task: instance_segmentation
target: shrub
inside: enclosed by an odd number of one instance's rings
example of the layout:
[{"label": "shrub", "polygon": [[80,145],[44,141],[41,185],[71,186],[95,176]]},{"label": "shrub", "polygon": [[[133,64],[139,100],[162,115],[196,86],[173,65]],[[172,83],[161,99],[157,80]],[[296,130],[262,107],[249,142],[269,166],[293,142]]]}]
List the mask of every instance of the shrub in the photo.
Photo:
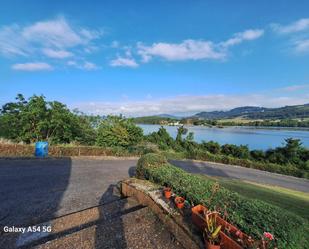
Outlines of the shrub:
[{"label": "shrub", "polygon": [[244,158],[244,159],[249,157],[250,152],[249,151],[248,146],[242,145],[238,146],[233,144],[226,144],[221,147],[221,152],[226,155],[230,155],[234,157],[240,158]]},{"label": "shrub", "polygon": [[174,140],[170,135],[165,128],[161,126],[158,132],[154,132],[147,136],[146,137],[145,139],[150,142],[158,145],[159,149],[163,150],[167,150],[171,148],[175,145],[175,141]]},{"label": "shrub", "polygon": [[[48,152],[49,156],[61,157],[62,156],[138,156],[142,154],[141,151],[132,149],[132,150],[121,147],[105,148],[93,146],[79,146],[64,145],[60,146],[49,146],[49,150]],[[6,144],[0,143],[0,156],[8,157],[13,156],[26,156],[24,157],[34,156],[34,149],[35,149],[33,145],[11,144]]]},{"label": "shrub", "polygon": [[213,196],[214,189],[217,185],[217,183],[204,177],[187,173],[181,169],[170,165],[162,155],[148,154],[141,157],[138,163],[137,172],[138,177],[147,179],[162,185],[167,185],[173,188],[176,193],[186,198],[187,200],[196,204],[200,203],[205,205],[212,209],[219,209],[228,211],[228,220],[244,232],[259,240],[264,231],[268,231],[275,235],[279,248],[293,249],[308,248],[309,244],[308,232],[308,222],[300,217],[280,208],[261,201],[247,198],[221,187],[217,191]]},{"label": "shrub", "polygon": [[206,142],[207,141],[203,141],[201,145],[203,149],[204,148],[205,149],[211,153],[216,154],[220,153],[220,144],[216,142],[212,141]]},{"label": "shrub", "polygon": [[125,119],[121,117],[115,116],[109,116],[102,121],[98,128],[96,144],[103,147],[118,147],[118,146],[126,148],[138,144],[142,140],[143,136],[143,132],[141,128],[135,125],[135,123],[130,119]]},{"label": "shrub", "polygon": [[250,156],[255,160],[259,161],[263,161],[265,158],[265,152],[262,150],[253,150],[250,152]]}]

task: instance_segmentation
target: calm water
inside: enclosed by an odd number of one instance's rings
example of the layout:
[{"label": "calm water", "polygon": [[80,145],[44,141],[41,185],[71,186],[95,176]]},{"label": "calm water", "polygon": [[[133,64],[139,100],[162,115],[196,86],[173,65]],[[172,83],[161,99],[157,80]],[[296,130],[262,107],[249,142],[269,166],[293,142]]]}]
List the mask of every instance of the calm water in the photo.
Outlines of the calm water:
[{"label": "calm water", "polygon": [[[293,138],[301,139],[303,145],[309,148],[309,130],[290,130],[284,129],[264,128],[242,127],[214,128],[212,128],[197,126],[187,126],[189,132],[194,132],[194,141],[200,142],[203,140],[207,141],[212,140],[217,142],[221,144],[229,143],[238,145],[242,144],[244,145],[248,145],[250,149],[261,149],[265,150],[269,148],[273,148],[279,146],[281,146],[284,141],[284,139],[292,137]],[[148,134],[152,132],[157,131],[160,127],[160,125],[138,125],[144,130],[144,134]],[[176,137],[178,127],[172,126],[164,126],[172,137]]]}]

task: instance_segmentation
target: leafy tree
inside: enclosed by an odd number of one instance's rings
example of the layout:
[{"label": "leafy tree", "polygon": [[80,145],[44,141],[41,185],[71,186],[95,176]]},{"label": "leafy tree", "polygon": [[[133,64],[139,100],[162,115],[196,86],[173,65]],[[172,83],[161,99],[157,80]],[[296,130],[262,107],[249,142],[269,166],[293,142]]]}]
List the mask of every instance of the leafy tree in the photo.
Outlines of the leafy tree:
[{"label": "leafy tree", "polygon": [[146,139],[150,142],[154,143],[158,145],[159,149],[163,150],[167,150],[172,148],[175,146],[175,142],[174,140],[163,126],[162,125],[158,131],[159,132],[154,132],[147,136]]},{"label": "leafy tree", "polygon": [[22,141],[28,143],[35,142],[41,140],[46,140],[52,143],[68,143],[76,141],[79,141],[86,144],[92,144],[95,136],[94,131],[89,122],[81,117],[73,113],[63,104],[57,101],[49,102],[46,101],[44,96],[33,96],[26,101],[22,94],[18,94],[16,98],[17,101],[5,104],[1,109],[0,122],[1,131],[0,135],[5,138],[13,140],[18,142]]},{"label": "leafy tree", "polygon": [[255,160],[259,161],[263,161],[265,158],[265,152],[262,150],[253,150],[251,151],[250,152],[250,156]]},{"label": "leafy tree", "polygon": [[242,145],[239,146],[231,144],[226,144],[221,147],[221,152],[224,154],[232,156],[243,159],[247,159],[249,156],[249,151],[248,146]]},{"label": "leafy tree", "polygon": [[216,154],[220,153],[221,147],[220,149],[220,144],[216,142],[212,141],[206,142],[207,141],[203,141],[201,145],[203,149],[205,149],[211,153]]},{"label": "leafy tree", "polygon": [[96,144],[100,146],[107,147],[126,147],[126,148],[130,146],[135,145],[141,141],[143,137],[143,131],[140,127],[136,126],[132,119],[126,119],[119,116],[109,116],[103,120],[99,126],[97,134]]},{"label": "leafy tree", "polygon": [[186,135],[188,131],[188,129],[183,126],[180,126],[180,128],[179,126],[177,130],[176,143],[181,143],[182,141],[182,135]]}]

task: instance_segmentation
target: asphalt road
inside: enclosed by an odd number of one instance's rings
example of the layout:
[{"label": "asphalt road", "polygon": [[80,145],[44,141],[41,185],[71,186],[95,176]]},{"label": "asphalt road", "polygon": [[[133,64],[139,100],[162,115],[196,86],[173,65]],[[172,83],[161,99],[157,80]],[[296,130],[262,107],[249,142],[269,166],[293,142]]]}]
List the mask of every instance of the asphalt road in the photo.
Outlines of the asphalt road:
[{"label": "asphalt road", "polygon": [[8,225],[13,225],[17,226],[37,224],[59,216],[101,204],[112,201],[119,197],[113,194],[113,187],[117,182],[134,174],[135,167],[137,160],[100,160],[80,159],[62,158],[60,159],[41,159],[11,160],[0,159],[0,227]]},{"label": "asphalt road", "polygon": [[[62,158],[60,159],[43,159],[11,160],[0,159],[0,228],[6,225],[25,226],[47,221],[53,218],[115,200],[120,196],[113,194],[113,188],[117,182],[130,176],[134,175],[137,160],[119,159],[108,160],[94,159],[80,159]],[[172,161],[172,163],[190,172],[205,174],[216,176],[233,178],[267,184],[280,186],[305,192],[309,192],[309,180],[274,174],[247,168],[204,162],[182,161]]]},{"label": "asphalt road", "polygon": [[304,179],[295,177],[282,175],[254,169],[231,165],[219,164],[220,163],[203,162],[188,160],[180,160],[182,161],[174,160],[169,161],[175,165],[189,172],[199,174],[206,174],[211,176],[224,177],[243,180],[250,181],[258,183],[271,185],[283,187],[291,189],[305,192],[309,193],[309,180]]}]

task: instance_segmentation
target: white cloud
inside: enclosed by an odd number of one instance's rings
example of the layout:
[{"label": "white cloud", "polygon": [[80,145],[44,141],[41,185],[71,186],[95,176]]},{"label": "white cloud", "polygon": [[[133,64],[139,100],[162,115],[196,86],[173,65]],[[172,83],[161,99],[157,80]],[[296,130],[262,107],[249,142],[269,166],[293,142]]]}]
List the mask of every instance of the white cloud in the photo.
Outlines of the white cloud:
[{"label": "white cloud", "polygon": [[82,66],[82,68],[88,71],[97,70],[100,68],[95,64],[91,62],[86,61]]},{"label": "white cloud", "polygon": [[67,65],[72,66],[76,66],[77,64],[77,62],[72,60],[71,60],[67,62]]},{"label": "white cloud", "polygon": [[117,57],[117,58],[111,61],[110,64],[111,66],[116,67],[128,67],[135,68],[139,66],[136,61],[132,58],[128,57],[127,58],[123,57]]},{"label": "white cloud", "polygon": [[302,18],[290,24],[286,25],[276,24],[278,23],[271,24],[271,28],[276,32],[282,34],[288,34],[302,31],[307,30],[309,29],[309,18]]},{"label": "white cloud", "polygon": [[21,37],[20,36],[19,31],[20,33],[20,27],[17,25],[12,25],[10,26],[6,26],[0,27],[0,55],[9,56],[27,56],[29,53],[31,49],[29,47],[26,40]]},{"label": "white cloud", "polygon": [[78,33],[74,31],[63,17],[53,20],[38,22],[32,25],[26,27],[22,30],[21,35],[27,40],[31,42],[38,42],[39,44],[43,44],[60,48],[66,47],[70,47],[78,45],[83,43],[82,37]]},{"label": "white cloud", "polygon": [[48,48],[46,48],[42,50],[43,54],[47,56],[47,57],[59,59],[63,59],[65,58],[72,57],[73,55],[73,53],[65,50],[56,50]]},{"label": "white cloud", "polygon": [[220,51],[216,51],[215,45],[211,41],[193,40],[186,40],[180,43],[165,43],[161,42],[159,43],[155,43],[150,46],[145,46],[141,44],[138,44],[138,54],[142,56],[143,62],[147,62],[154,56],[158,56],[170,61],[185,60],[213,59],[222,59],[225,57],[225,53]]},{"label": "white cloud", "polygon": [[278,90],[288,91],[288,92],[301,90],[305,89],[309,89],[309,84],[302,84],[300,85],[294,85],[288,86],[280,89]]},{"label": "white cloud", "polygon": [[120,45],[119,41],[116,41],[116,40],[112,42],[110,46],[112,47],[110,48],[118,48]]},{"label": "white cloud", "polygon": [[198,96],[179,96],[163,99],[147,99],[143,101],[139,101],[109,102],[101,102],[81,103],[74,106],[85,112],[103,115],[110,114],[123,114],[127,116],[136,116],[155,115],[165,113],[179,115],[190,115],[202,111],[225,110],[241,106],[249,106],[278,107],[288,105],[303,104],[308,102],[309,95],[309,93],[291,97],[283,95],[274,96],[258,94],[238,95],[227,95],[223,94]]},{"label": "white cloud", "polygon": [[180,43],[166,43],[162,42],[158,43],[155,43],[150,46],[146,46],[141,43],[137,45],[138,49],[137,53],[141,56],[143,62],[147,62],[151,60],[155,56],[163,58],[170,61],[193,60],[208,59],[219,60],[224,59],[227,55],[227,48],[239,44],[243,42],[257,39],[264,34],[264,30],[258,29],[250,29],[243,32],[234,34],[233,37],[223,42],[217,43],[211,42],[213,41],[195,40],[189,39],[185,40]]},{"label": "white cloud", "polygon": [[[0,27],[0,56],[2,55],[7,57],[20,56],[31,58],[31,60],[36,60],[43,57],[42,56],[55,59],[62,59],[71,57],[75,57],[74,51],[78,51],[78,54],[83,56],[99,49],[94,42],[95,40],[100,38],[104,33],[100,30],[94,30],[70,24],[64,17],[59,17],[51,20],[41,21],[28,25],[23,26],[14,24],[14,25]],[[95,65],[85,63],[84,69],[89,70],[94,70]]]},{"label": "white cloud", "polygon": [[309,52],[309,39],[304,39],[302,40],[298,40],[294,43],[295,47],[295,51],[299,53],[304,53]]},{"label": "white cloud", "polygon": [[85,28],[74,27],[68,23],[64,17],[59,17],[53,20],[43,21],[38,22],[34,24],[23,28],[21,35],[27,40],[31,42],[36,42],[40,44],[44,44],[46,46],[51,46],[59,48],[65,48],[74,47],[80,45],[86,45],[91,41],[95,39],[99,38],[102,32],[94,30],[90,30]]},{"label": "white cloud", "polygon": [[260,29],[250,29],[243,32],[238,33],[234,34],[234,36],[226,41],[221,43],[222,46],[227,47],[236,45],[242,43],[243,41],[247,41],[254,40],[259,38],[264,34],[264,30]]},{"label": "white cloud", "polygon": [[101,68],[98,66],[94,63],[87,61],[82,62],[78,62],[74,60],[70,60],[65,63],[69,66],[71,66],[75,68],[84,70],[89,71],[99,70]]},{"label": "white cloud", "polygon": [[48,71],[53,70],[53,67],[50,65],[46,63],[40,62],[35,62],[31,63],[24,63],[14,64],[12,67],[13,70],[24,71]]}]

